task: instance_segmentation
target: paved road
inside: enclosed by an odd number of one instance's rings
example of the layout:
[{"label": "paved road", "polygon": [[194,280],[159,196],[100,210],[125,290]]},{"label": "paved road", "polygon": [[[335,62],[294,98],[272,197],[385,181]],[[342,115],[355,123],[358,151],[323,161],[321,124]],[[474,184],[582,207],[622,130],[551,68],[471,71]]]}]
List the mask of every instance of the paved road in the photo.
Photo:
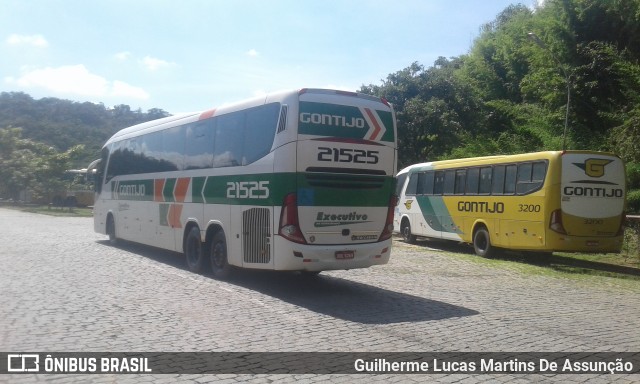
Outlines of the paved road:
[{"label": "paved road", "polygon": [[[180,255],[135,245],[109,246],[104,237],[93,232],[91,219],[50,217],[0,208],[0,351],[256,351],[328,352],[483,351],[586,351],[640,352],[640,284],[617,285],[616,279],[597,277],[579,280],[535,275],[524,275],[515,270],[480,264],[441,251],[395,242],[390,264],[363,270],[326,272],[313,280],[290,274],[242,272],[226,283],[188,272]],[[640,375],[510,375],[506,374],[462,375],[229,375],[117,375],[36,375],[0,376],[0,381],[25,382],[52,380],[59,382],[195,381],[200,382],[425,382],[534,382],[639,382]]]}]

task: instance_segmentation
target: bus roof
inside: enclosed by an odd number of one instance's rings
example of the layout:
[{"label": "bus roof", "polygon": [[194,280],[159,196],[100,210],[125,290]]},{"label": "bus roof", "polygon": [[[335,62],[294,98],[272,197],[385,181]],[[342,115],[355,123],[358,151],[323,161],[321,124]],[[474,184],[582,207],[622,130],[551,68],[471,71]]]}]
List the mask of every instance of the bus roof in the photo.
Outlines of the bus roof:
[{"label": "bus roof", "polygon": [[408,172],[415,168],[432,167],[447,168],[461,166],[469,166],[499,163],[506,163],[512,161],[522,161],[538,159],[549,159],[560,156],[565,153],[597,153],[603,155],[617,156],[615,154],[611,153],[591,151],[573,150],[566,150],[564,151],[545,151],[506,155],[500,155],[475,157],[456,159],[444,160],[412,164],[399,171],[398,175]]},{"label": "bus roof", "polygon": [[160,130],[174,126],[178,122],[185,124],[207,118],[239,110],[253,107],[272,102],[282,102],[292,96],[297,96],[305,94],[315,94],[358,97],[358,98],[381,103],[390,108],[392,107],[385,99],[361,93],[329,89],[311,88],[303,88],[298,89],[275,92],[265,95],[233,103],[225,104],[217,108],[201,111],[181,114],[158,119],[125,128],[115,133],[105,144],[105,146],[124,139]]}]

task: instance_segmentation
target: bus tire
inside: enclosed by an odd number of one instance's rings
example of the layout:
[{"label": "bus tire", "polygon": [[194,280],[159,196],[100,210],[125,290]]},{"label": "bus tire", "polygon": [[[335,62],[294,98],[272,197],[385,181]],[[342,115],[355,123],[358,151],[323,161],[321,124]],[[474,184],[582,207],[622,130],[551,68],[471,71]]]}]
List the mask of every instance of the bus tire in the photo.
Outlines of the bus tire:
[{"label": "bus tire", "polygon": [[209,255],[212,273],[214,278],[219,279],[227,279],[231,273],[232,268],[228,262],[226,240],[225,235],[223,230],[218,230],[209,243]]},{"label": "bus tire", "polygon": [[473,236],[473,244],[475,253],[479,256],[487,258],[491,258],[495,253],[495,248],[492,246],[489,232],[486,227],[482,226],[477,228]]},{"label": "bus tire", "polygon": [[108,236],[109,240],[108,240],[110,245],[114,246],[118,244],[118,239],[116,235],[116,230],[115,221],[112,214],[109,214],[107,218],[106,227],[106,233]]},{"label": "bus tire", "polygon": [[188,231],[184,241],[184,253],[188,269],[192,272],[197,273],[201,273],[204,271],[206,264],[206,258],[204,254],[200,234],[200,229],[196,226],[192,226],[189,231]]},{"label": "bus tire", "polygon": [[411,230],[411,226],[409,220],[405,218],[402,222],[401,227],[401,233],[404,240],[406,242],[410,244],[414,244],[416,241],[416,236],[412,234]]}]

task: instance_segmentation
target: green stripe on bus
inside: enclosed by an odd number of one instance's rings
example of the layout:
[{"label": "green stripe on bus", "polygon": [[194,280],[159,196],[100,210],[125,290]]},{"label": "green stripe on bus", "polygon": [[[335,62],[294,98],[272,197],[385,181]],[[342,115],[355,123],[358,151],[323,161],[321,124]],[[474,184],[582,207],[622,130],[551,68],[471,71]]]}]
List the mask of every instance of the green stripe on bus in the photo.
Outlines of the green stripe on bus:
[{"label": "green stripe on bus", "polygon": [[[299,206],[373,206],[378,207],[387,206],[395,187],[395,179],[390,176],[344,174],[337,173],[267,173],[260,174],[195,177],[191,179],[191,201],[195,203],[265,206],[280,206],[288,193],[297,193]],[[121,200],[153,200],[154,179],[121,181],[112,187],[121,193],[114,193],[114,198]],[[165,181],[162,193],[165,203],[175,202],[174,190],[177,179],[171,177]]]},{"label": "green stripe on bus", "polygon": [[176,182],[177,179],[173,178],[167,178],[163,190],[163,196],[165,201],[168,202],[173,202],[175,201],[173,192]]},{"label": "green stripe on bus", "polygon": [[197,203],[204,203],[203,195],[202,192],[204,188],[206,180],[206,177],[196,177],[192,178],[192,202]]},{"label": "green stripe on bus", "polygon": [[462,233],[458,228],[453,226],[453,220],[446,206],[442,197],[438,196],[417,196],[416,199],[418,203],[425,221],[432,229],[436,231],[456,233]]}]

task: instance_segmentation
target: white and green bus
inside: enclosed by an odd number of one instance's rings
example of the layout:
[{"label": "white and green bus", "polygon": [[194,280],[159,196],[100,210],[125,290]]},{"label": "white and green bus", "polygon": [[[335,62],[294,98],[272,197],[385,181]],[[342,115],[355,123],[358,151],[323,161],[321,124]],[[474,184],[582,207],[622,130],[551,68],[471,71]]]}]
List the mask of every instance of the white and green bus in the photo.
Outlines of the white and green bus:
[{"label": "white and green bus", "polygon": [[325,270],[361,268],[387,263],[390,255],[395,200],[394,185],[397,158],[395,114],[392,107],[386,100],[358,93],[316,89],[304,89],[277,93],[208,111],[165,118],[122,129],[105,143],[97,169],[94,226],[96,232],[108,235],[112,242],[122,239],[184,253],[190,271],[201,272],[210,267],[215,277],[226,277],[232,267],[317,272]]}]

